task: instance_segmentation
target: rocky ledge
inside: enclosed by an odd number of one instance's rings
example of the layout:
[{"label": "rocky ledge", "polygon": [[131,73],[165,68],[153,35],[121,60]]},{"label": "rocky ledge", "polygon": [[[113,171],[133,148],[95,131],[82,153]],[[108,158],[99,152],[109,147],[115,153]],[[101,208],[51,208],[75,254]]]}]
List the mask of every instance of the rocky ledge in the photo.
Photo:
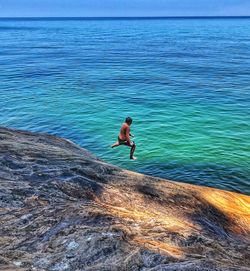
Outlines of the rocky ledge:
[{"label": "rocky ledge", "polygon": [[0,128],[0,200],[1,204],[0,251],[0,270],[49,270],[53,271],[74,270],[128,271],[189,270],[250,270],[250,197],[235,193],[163,180],[124,170],[101,161],[85,150],[71,142],[51,135],[33,133]]}]

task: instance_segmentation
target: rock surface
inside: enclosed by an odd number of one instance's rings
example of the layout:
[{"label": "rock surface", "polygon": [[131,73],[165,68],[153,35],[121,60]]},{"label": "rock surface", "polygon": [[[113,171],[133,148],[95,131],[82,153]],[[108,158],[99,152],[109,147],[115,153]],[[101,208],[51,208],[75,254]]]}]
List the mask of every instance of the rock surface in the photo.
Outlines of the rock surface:
[{"label": "rock surface", "polygon": [[69,141],[46,134],[37,134],[0,128],[0,223],[0,270],[37,270],[66,271],[79,270],[90,271],[97,270],[108,271],[117,270],[121,271],[196,270],[250,270],[250,197],[243,195],[210,188],[196,186],[150,177],[124,170],[101,161],[85,150]]}]

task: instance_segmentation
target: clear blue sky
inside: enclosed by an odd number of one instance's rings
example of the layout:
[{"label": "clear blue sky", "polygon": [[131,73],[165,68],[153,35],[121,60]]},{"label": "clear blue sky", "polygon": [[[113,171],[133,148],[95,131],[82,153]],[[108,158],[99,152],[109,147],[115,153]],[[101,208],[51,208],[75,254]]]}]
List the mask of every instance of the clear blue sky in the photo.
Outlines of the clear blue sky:
[{"label": "clear blue sky", "polygon": [[79,17],[108,16],[250,16],[250,0],[0,0],[0,17],[54,17],[62,17],[81,16]]}]

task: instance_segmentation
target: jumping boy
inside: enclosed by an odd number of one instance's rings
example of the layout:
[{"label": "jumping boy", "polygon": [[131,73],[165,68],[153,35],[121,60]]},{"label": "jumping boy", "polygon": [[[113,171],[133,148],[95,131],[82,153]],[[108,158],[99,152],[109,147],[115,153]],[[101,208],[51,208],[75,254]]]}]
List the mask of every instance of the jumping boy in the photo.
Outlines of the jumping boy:
[{"label": "jumping boy", "polygon": [[135,142],[130,140],[130,137],[134,137],[133,136],[130,132],[130,127],[132,123],[132,118],[128,117],[127,117],[121,127],[120,132],[118,136],[118,141],[112,145],[111,146],[112,148],[116,147],[120,145],[126,145],[130,147],[131,148],[130,153],[130,159],[135,160],[136,160],[136,156],[135,158],[134,153],[136,146]]}]

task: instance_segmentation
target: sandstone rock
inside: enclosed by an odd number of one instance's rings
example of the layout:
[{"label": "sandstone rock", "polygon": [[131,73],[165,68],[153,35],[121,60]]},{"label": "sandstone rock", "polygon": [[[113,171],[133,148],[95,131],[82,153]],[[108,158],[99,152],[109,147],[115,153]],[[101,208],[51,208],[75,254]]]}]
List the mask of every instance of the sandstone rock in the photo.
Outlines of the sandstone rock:
[{"label": "sandstone rock", "polygon": [[53,270],[63,271],[82,270],[86,271],[101,270],[157,271],[163,270],[250,270],[250,197],[235,193],[163,180],[124,170],[101,161],[87,151],[67,140],[45,134],[39,134],[0,128],[0,223],[0,270]]}]

